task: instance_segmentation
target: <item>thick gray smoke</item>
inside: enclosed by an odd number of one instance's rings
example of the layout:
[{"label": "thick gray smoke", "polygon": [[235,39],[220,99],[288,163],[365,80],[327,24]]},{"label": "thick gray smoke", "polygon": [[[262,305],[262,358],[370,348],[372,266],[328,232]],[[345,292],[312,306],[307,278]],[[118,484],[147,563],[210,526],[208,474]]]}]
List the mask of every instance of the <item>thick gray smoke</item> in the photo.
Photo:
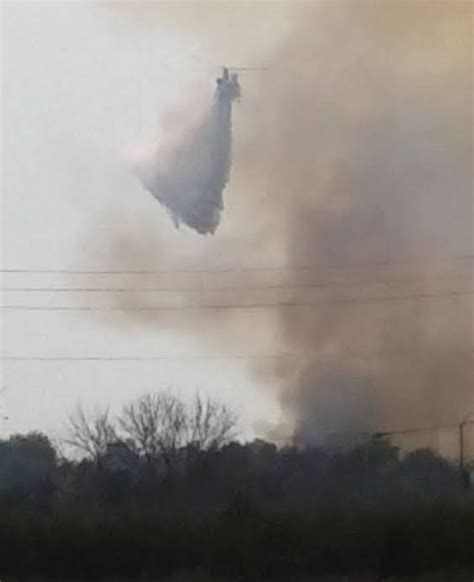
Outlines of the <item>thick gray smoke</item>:
[{"label": "thick gray smoke", "polygon": [[[262,272],[246,274],[244,287],[225,293],[222,303],[285,303],[267,311],[271,325],[256,317],[258,310],[220,313],[218,323],[224,349],[229,347],[228,337],[245,348],[240,351],[261,351],[259,325],[275,329],[272,351],[307,355],[265,361],[253,371],[277,392],[284,418],[274,433],[309,443],[331,442],[374,431],[458,423],[474,405],[472,262],[455,258],[473,253],[472,161],[472,2],[330,2],[295,6],[291,32],[269,62],[269,72],[247,81],[235,131],[232,227],[206,248],[205,264],[211,265],[228,252],[229,262],[243,266],[266,251],[283,250],[287,267],[312,266],[307,270],[288,270],[277,280]],[[217,317],[208,313],[185,320],[186,331],[199,335],[203,318]],[[137,263],[153,267],[156,263],[153,252],[137,255]],[[286,290],[261,290],[257,298],[255,287],[271,283],[290,285]],[[224,183],[228,165],[222,161],[219,183]],[[206,213],[205,228],[213,224]],[[237,274],[229,283],[241,283]]]},{"label": "thick gray smoke", "polygon": [[220,215],[223,208],[223,191],[229,179],[231,164],[231,138],[232,102],[239,97],[240,91],[236,76],[229,77],[229,72],[225,68],[223,78],[218,80],[214,104],[203,120],[195,127],[182,134],[182,140],[176,144],[167,160],[161,159],[159,151],[154,155],[158,158],[141,169],[140,176],[145,186],[169,212],[177,228],[181,221],[201,234],[214,233],[220,221]]},{"label": "thick gray smoke", "polygon": [[286,351],[315,352],[302,362],[277,361],[272,380],[281,386],[281,402],[300,442],[325,443],[379,430],[437,426],[457,423],[474,405],[472,262],[452,259],[472,252],[473,215],[472,194],[472,116],[471,3],[337,3],[312,9],[296,25],[295,32],[271,63],[275,72],[259,90],[273,96],[252,122],[261,138],[246,148],[247,177],[257,174],[271,197],[268,221],[280,220],[290,265],[313,265],[307,280],[339,280],[339,285],[293,291],[289,297],[294,304],[309,300],[321,303],[313,307],[280,308],[278,316]]}]

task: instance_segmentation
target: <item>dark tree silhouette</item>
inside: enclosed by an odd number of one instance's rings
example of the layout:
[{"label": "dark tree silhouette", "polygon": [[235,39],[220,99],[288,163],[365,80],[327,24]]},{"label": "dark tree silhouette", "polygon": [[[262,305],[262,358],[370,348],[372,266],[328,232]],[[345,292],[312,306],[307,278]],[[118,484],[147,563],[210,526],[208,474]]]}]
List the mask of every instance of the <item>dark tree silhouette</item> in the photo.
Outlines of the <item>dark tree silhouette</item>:
[{"label": "dark tree silhouette", "polygon": [[80,452],[84,453],[94,460],[98,462],[107,449],[108,445],[118,439],[116,428],[113,422],[109,417],[109,410],[97,411],[89,415],[80,404],[79,404],[69,417],[69,434],[66,442]]}]

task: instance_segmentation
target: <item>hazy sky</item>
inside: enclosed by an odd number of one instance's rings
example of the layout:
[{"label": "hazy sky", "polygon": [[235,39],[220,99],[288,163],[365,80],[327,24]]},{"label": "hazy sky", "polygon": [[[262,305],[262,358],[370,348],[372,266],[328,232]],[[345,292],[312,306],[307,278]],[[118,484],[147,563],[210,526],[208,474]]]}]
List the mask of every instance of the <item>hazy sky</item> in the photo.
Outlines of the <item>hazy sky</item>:
[{"label": "hazy sky", "polygon": [[[124,245],[140,246],[140,232],[144,225],[156,235],[156,269],[162,268],[162,250],[184,256],[185,266],[194,267],[194,256],[204,257],[212,251],[214,260],[233,264],[219,253],[219,241],[230,227],[224,219],[220,232],[212,239],[203,238],[183,229],[177,232],[165,212],[130,173],[124,157],[131,144],[156,137],[169,111],[193,102],[193,92],[202,99],[211,99],[215,78],[222,64],[259,65],[285,28],[285,5],[268,9],[272,18],[254,18],[255,8],[250,4],[242,11],[235,2],[224,7],[149,3],[47,2],[7,2],[3,4],[3,93],[2,264],[4,268],[49,269],[117,269],[110,241],[123,226]],[[271,394],[255,389],[255,379],[249,377],[247,362],[171,360],[147,363],[123,362],[4,362],[1,382],[8,387],[4,397],[11,419],[3,430],[41,429],[58,431],[68,411],[78,400],[89,405],[111,403],[114,408],[148,389],[170,385],[187,394],[199,389],[223,398],[242,415],[245,430],[258,418],[278,415],[278,406]],[[185,337],[168,329],[118,326],[86,312],[3,312],[3,353],[10,355],[109,355],[114,356],[200,354],[213,353],[196,338]],[[86,286],[133,285],[134,279],[53,275],[4,275],[4,287]],[[4,304],[59,305],[110,304],[105,296],[95,295],[3,292]],[[196,276],[152,279],[149,284],[195,286]],[[212,335],[214,323],[211,319],[203,333]],[[246,353],[245,344],[228,353]],[[132,261],[128,268],[141,268]]]},{"label": "hazy sky", "polygon": [[[200,390],[222,398],[240,413],[245,434],[279,421],[282,404],[287,418],[300,415],[301,433],[311,435],[319,423],[362,427],[408,422],[453,422],[474,400],[472,351],[473,337],[472,264],[452,260],[473,252],[472,156],[472,6],[470,2],[340,1],[315,3],[225,2],[4,2],[2,36],[2,268],[71,270],[158,269],[169,271],[163,275],[4,274],[2,287],[161,287],[189,289],[178,293],[3,292],[3,305],[109,307],[272,301],[343,300],[370,295],[440,293],[434,300],[322,307],[308,310],[241,310],[237,312],[127,312],[3,310],[3,354],[11,356],[156,356],[168,359],[151,362],[8,361],[3,364],[4,397],[11,419],[1,430],[43,429],[59,434],[67,413],[79,400],[89,406],[110,404],[114,408],[149,389],[171,386],[185,395]],[[234,163],[221,224],[215,236],[202,237],[184,228],[176,230],[166,213],[130,171],[129,153],[146,152],[151,141],[167,148],[193,115],[208,105],[221,65],[268,66],[270,70],[241,76],[243,97],[234,114]],[[364,270],[315,271],[318,280],[337,279],[345,284],[319,289],[222,291],[223,287],[281,284],[274,272],[222,272],[224,268],[316,264],[332,268],[360,262],[370,265]],[[413,351],[413,358],[359,364],[357,372],[338,364],[337,374],[323,370],[316,360],[303,370],[292,361],[229,359],[225,357],[312,350],[342,357],[346,351]],[[433,280],[434,264],[425,261],[403,268],[396,264],[414,257],[445,260],[443,276]],[[388,276],[408,281],[394,286],[376,282]],[[191,274],[182,270],[205,268],[219,272]],[[369,376],[380,389],[372,398]],[[355,278],[363,284],[344,287]]]}]

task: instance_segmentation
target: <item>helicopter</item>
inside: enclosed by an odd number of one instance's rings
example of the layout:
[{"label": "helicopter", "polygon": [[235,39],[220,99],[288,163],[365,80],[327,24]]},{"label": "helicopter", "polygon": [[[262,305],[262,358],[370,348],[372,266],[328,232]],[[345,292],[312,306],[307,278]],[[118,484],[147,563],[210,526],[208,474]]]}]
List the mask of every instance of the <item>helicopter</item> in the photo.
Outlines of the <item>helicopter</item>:
[{"label": "helicopter", "polygon": [[217,88],[216,89],[216,99],[219,101],[227,101],[231,102],[235,100],[240,101],[241,93],[241,89],[238,78],[238,72],[259,71],[269,70],[263,67],[228,67],[224,66],[222,69],[222,76],[216,79]]},{"label": "helicopter", "polygon": [[217,78],[216,81],[217,86],[215,96],[217,101],[223,102],[226,101],[231,102],[235,100],[240,101],[241,91],[237,73],[230,74],[228,67],[223,67],[222,76]]}]

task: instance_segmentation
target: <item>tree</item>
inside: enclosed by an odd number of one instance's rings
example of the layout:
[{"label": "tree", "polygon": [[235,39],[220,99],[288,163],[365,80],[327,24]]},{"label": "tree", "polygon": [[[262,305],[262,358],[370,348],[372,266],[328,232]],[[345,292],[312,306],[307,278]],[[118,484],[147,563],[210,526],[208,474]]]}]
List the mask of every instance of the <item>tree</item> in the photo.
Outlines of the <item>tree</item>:
[{"label": "tree", "polygon": [[208,396],[204,399],[198,394],[196,394],[193,404],[189,407],[187,417],[188,439],[188,444],[192,445],[201,450],[217,449],[229,443],[236,435],[237,416],[223,404],[213,400]]},{"label": "tree", "polygon": [[52,491],[57,458],[55,450],[47,436],[35,431],[25,435],[13,435],[6,441],[0,441],[0,492],[14,492],[31,500],[47,498]]},{"label": "tree", "polygon": [[224,405],[208,397],[204,399],[198,393],[192,404],[187,405],[177,396],[168,391],[167,392],[149,393],[144,395],[136,401],[125,406],[119,419],[119,424],[124,434],[133,441],[135,450],[151,464],[161,459],[168,471],[181,460],[188,459],[190,450],[207,450],[221,447],[229,442],[236,434],[236,416]]},{"label": "tree", "polygon": [[107,450],[108,445],[118,440],[116,428],[113,422],[109,417],[109,410],[97,411],[92,414],[87,414],[80,404],[69,417],[69,436],[65,441],[79,451],[89,456],[98,463]]},{"label": "tree", "polygon": [[161,458],[168,471],[176,460],[178,452],[186,443],[186,410],[184,405],[178,397],[169,392],[147,393],[136,401],[124,406],[122,413],[118,420],[120,426],[123,431],[134,443],[135,450],[151,464]]}]

